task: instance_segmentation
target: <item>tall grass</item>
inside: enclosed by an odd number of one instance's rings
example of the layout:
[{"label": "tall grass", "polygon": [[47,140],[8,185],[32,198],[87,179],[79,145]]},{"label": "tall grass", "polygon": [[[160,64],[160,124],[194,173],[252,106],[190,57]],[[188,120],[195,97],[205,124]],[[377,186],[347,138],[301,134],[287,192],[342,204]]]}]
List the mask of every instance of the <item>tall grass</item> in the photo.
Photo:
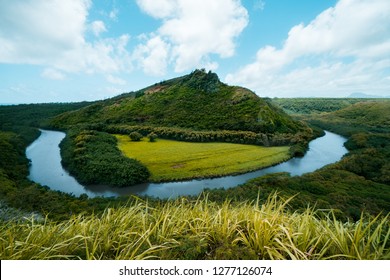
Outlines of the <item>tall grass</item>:
[{"label": "tall grass", "polygon": [[273,194],[264,205],[247,202],[233,205],[229,200],[222,204],[212,203],[204,197],[194,201],[179,199],[152,206],[146,201],[140,200],[116,209],[108,208],[100,215],[78,215],[67,221],[56,223],[46,220],[42,223],[37,223],[32,219],[24,223],[0,222],[0,259],[7,259],[306,259],[390,259],[390,236],[389,216],[365,217],[355,223],[343,223],[337,220],[331,212],[327,214],[316,212],[309,208],[302,213],[288,211],[287,203]]}]

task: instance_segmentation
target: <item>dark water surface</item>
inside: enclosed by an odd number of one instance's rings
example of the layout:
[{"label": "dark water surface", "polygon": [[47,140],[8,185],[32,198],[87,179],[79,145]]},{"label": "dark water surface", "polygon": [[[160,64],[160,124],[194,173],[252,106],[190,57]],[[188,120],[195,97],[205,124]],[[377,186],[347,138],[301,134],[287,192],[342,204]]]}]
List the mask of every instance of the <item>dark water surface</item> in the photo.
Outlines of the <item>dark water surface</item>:
[{"label": "dark water surface", "polygon": [[270,173],[281,172],[288,172],[292,175],[300,175],[305,173],[314,171],[328,164],[336,162],[342,158],[342,156],[348,152],[344,145],[346,138],[327,131],[325,135],[310,142],[309,149],[303,158],[293,158],[285,162],[278,165],[260,170],[239,175],[208,179],[195,180],[180,182],[154,183],[149,183],[123,188],[113,188],[109,186],[84,186],[80,184],[62,167],[59,145],[66,133],[55,131],[41,130],[41,136],[28,147],[26,151],[27,158],[30,159],[31,163],[29,179],[42,185],[46,185],[52,189],[74,194],[77,196],[84,193],[91,197],[102,196],[107,197],[133,194],[146,195],[162,198],[173,198],[182,195],[194,195],[199,194],[204,188],[231,188],[244,183],[248,180]]}]

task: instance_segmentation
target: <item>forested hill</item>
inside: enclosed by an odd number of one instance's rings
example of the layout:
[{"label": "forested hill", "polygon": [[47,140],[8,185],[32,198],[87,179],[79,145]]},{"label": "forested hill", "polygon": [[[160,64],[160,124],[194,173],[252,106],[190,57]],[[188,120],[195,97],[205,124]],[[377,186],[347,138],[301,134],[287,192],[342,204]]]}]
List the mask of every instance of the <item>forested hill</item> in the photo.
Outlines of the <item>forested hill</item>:
[{"label": "forested hill", "polygon": [[305,125],[299,122],[295,121],[280,109],[273,105],[270,100],[260,98],[250,90],[240,87],[227,85],[221,82],[216,74],[202,70],[195,70],[190,74],[170,80],[160,82],[141,90],[125,94],[99,102],[76,111],[64,113],[56,117],[52,122],[54,127],[63,128],[79,123],[104,125],[113,124],[140,125],[185,128],[200,130],[235,130],[268,133],[294,133],[307,129]]},{"label": "forested hill", "polygon": [[[298,115],[304,115],[319,114],[333,112],[343,109],[355,104],[368,102],[375,103],[385,103],[390,101],[390,99],[386,98],[275,98],[271,101],[280,107],[289,114],[297,116]],[[357,109],[359,107],[351,107]]]},{"label": "forested hill", "polygon": [[324,128],[324,123],[327,123],[327,128],[332,130],[337,133],[347,136],[350,136],[356,133],[363,131],[371,133],[380,133],[389,134],[390,120],[390,100],[383,99],[375,101],[371,100],[359,102],[337,111],[328,113],[314,114],[307,119],[303,118],[310,121],[313,124]]}]

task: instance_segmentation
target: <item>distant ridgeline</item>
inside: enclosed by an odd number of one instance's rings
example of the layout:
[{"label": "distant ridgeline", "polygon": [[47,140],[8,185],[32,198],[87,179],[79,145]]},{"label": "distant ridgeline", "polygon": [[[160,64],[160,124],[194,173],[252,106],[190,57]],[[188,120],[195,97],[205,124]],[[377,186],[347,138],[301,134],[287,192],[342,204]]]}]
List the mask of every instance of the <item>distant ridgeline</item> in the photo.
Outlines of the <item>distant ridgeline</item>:
[{"label": "distant ridgeline", "polygon": [[[113,98],[97,102],[83,108],[61,114],[51,120],[50,126],[57,129],[68,130],[68,135],[61,147],[62,156],[64,165],[81,181],[85,183],[105,183],[120,186],[124,186],[142,182],[147,180],[148,172],[141,162],[125,160],[116,147],[114,137],[108,134],[116,133],[128,135],[133,132],[138,132],[144,136],[153,133],[160,138],[194,142],[225,142],[271,146],[291,145],[290,156],[303,155],[309,142],[314,136],[313,130],[303,122],[294,120],[280,109],[272,104],[270,100],[261,98],[251,91],[241,87],[227,85],[221,82],[216,74],[202,70],[195,70],[191,74],[155,84],[139,91],[126,93]],[[112,161],[124,163],[138,172],[125,172],[126,168],[112,168]],[[102,174],[104,180],[95,177],[97,173]],[[111,170],[104,176],[104,170]],[[101,152],[110,150],[109,154]]]},{"label": "distant ridgeline", "polygon": [[[136,92],[132,92],[99,102],[78,110],[61,114],[52,120],[51,125],[56,128],[65,129],[76,125],[103,131],[128,133],[132,129],[146,133],[153,131],[160,137],[188,141],[222,141],[268,145],[282,145],[306,142],[312,138],[312,131],[303,123],[294,120],[280,109],[273,105],[270,100],[261,98],[251,91],[241,87],[227,85],[221,82],[216,74],[202,70],[195,70],[192,74],[161,82]],[[220,137],[224,132],[226,136]]]}]

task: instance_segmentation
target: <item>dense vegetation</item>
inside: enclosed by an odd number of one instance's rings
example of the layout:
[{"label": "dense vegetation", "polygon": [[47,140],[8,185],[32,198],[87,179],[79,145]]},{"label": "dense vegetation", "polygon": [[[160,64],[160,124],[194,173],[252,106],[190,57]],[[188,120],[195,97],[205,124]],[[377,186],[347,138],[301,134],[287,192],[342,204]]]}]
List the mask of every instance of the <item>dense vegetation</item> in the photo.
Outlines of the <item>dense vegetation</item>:
[{"label": "dense vegetation", "polygon": [[338,219],[346,221],[348,219],[359,220],[361,215],[364,211],[373,214],[390,213],[390,189],[388,185],[382,184],[368,180],[363,177],[343,169],[336,165],[332,165],[317,171],[300,176],[292,177],[285,173],[280,173],[268,175],[251,180],[244,184],[238,187],[225,190],[210,190],[206,192],[211,200],[220,202],[226,199],[231,199],[237,201],[253,200],[260,195],[262,200],[277,189],[282,197],[288,197],[293,195],[297,195],[290,205],[291,209],[304,209],[307,205],[311,205],[314,209],[338,209],[335,213]]},{"label": "dense vegetation", "polygon": [[135,185],[146,181],[150,175],[148,169],[137,160],[123,156],[117,147],[117,139],[113,136],[107,133],[90,130],[70,130],[64,141],[61,144],[61,151],[62,161],[65,167],[77,178],[79,182],[87,184],[106,184],[119,187]]},{"label": "dense vegetation", "polygon": [[[342,219],[348,218],[359,219],[362,212],[367,211],[373,214],[386,213],[390,212],[390,173],[390,125],[390,101],[382,100],[360,102],[341,110],[329,113],[304,116],[306,120],[325,129],[350,137],[345,145],[351,152],[337,163],[327,166],[315,172],[296,177],[291,177],[287,174],[278,174],[270,175],[250,181],[240,187],[227,190],[213,190],[208,192],[211,200],[222,201],[227,198],[239,201],[256,199],[259,192],[265,196],[276,190],[280,190],[280,195],[287,197],[299,193],[298,197],[291,202],[293,209],[301,208],[309,203],[320,209],[337,209],[342,212],[337,216]],[[319,98],[318,103],[323,104],[323,100]],[[296,109],[300,112],[300,108],[297,104]]]},{"label": "dense vegetation", "polygon": [[98,125],[89,125],[87,127],[115,134],[121,134],[125,135],[137,132],[144,136],[153,133],[159,138],[190,142],[222,142],[244,144],[251,144],[255,145],[266,146],[300,145],[306,145],[312,137],[321,135],[320,133],[309,128],[304,131],[295,134],[289,133],[277,133],[273,134],[257,133],[250,131],[240,131],[222,130],[214,131],[210,130],[196,131],[191,129],[187,129],[171,127],[139,126],[121,125],[110,125],[106,126]]},{"label": "dense vegetation", "polygon": [[139,160],[147,167],[151,174],[150,181],[156,182],[165,181],[172,181],[198,178],[215,177],[232,174],[244,173],[277,164],[290,158],[289,151],[289,147],[264,147],[253,145],[247,145],[227,143],[193,143],[183,142],[161,139],[151,143],[145,138],[141,141],[130,141],[129,137],[125,135],[116,135],[119,149],[130,158],[135,158]]},{"label": "dense vegetation", "polygon": [[72,125],[81,123],[106,125],[111,124],[143,125],[169,127],[189,128],[195,130],[233,130],[269,133],[296,133],[307,128],[303,123],[293,120],[285,113],[272,104],[269,100],[260,98],[250,90],[239,87],[229,86],[220,82],[216,74],[197,70],[185,76],[157,84],[134,93],[96,103],[74,112],[64,113],[53,120],[52,125],[58,128],[62,128]]},{"label": "dense vegetation", "polygon": [[331,130],[346,136],[350,136],[357,133],[373,134],[374,133],[384,136],[388,135],[390,132],[390,100],[384,100],[382,101],[370,101],[360,102],[338,111],[327,114],[314,115],[309,118],[310,122],[318,126],[324,127],[326,125]]},{"label": "dense vegetation", "polygon": [[27,141],[29,142],[38,137],[39,133],[37,128],[47,127],[51,119],[59,114],[79,109],[88,105],[92,102],[80,102],[78,103],[62,103],[40,104],[24,104],[18,105],[0,106],[0,131],[11,131],[15,132],[21,136]]},{"label": "dense vegetation", "polygon": [[364,217],[358,222],[341,222],[334,218],[331,212],[316,212],[309,208],[302,213],[291,213],[286,207],[287,203],[273,196],[264,204],[244,202],[237,204],[226,202],[221,204],[211,202],[206,198],[200,198],[195,201],[181,199],[151,206],[142,200],[117,208],[109,208],[101,215],[75,215],[71,219],[58,223],[47,221],[39,223],[33,220],[17,224],[13,222],[0,223],[0,238],[1,242],[0,259],[170,259],[300,259],[304,260],[319,259],[390,259],[389,241],[390,229],[387,217]]},{"label": "dense vegetation", "polygon": [[[345,108],[357,103],[367,101],[369,100],[367,99],[347,98],[275,98],[271,101],[277,105],[290,114],[308,114],[310,115],[320,113],[325,113],[337,111]],[[379,99],[373,99],[377,101]]]}]

